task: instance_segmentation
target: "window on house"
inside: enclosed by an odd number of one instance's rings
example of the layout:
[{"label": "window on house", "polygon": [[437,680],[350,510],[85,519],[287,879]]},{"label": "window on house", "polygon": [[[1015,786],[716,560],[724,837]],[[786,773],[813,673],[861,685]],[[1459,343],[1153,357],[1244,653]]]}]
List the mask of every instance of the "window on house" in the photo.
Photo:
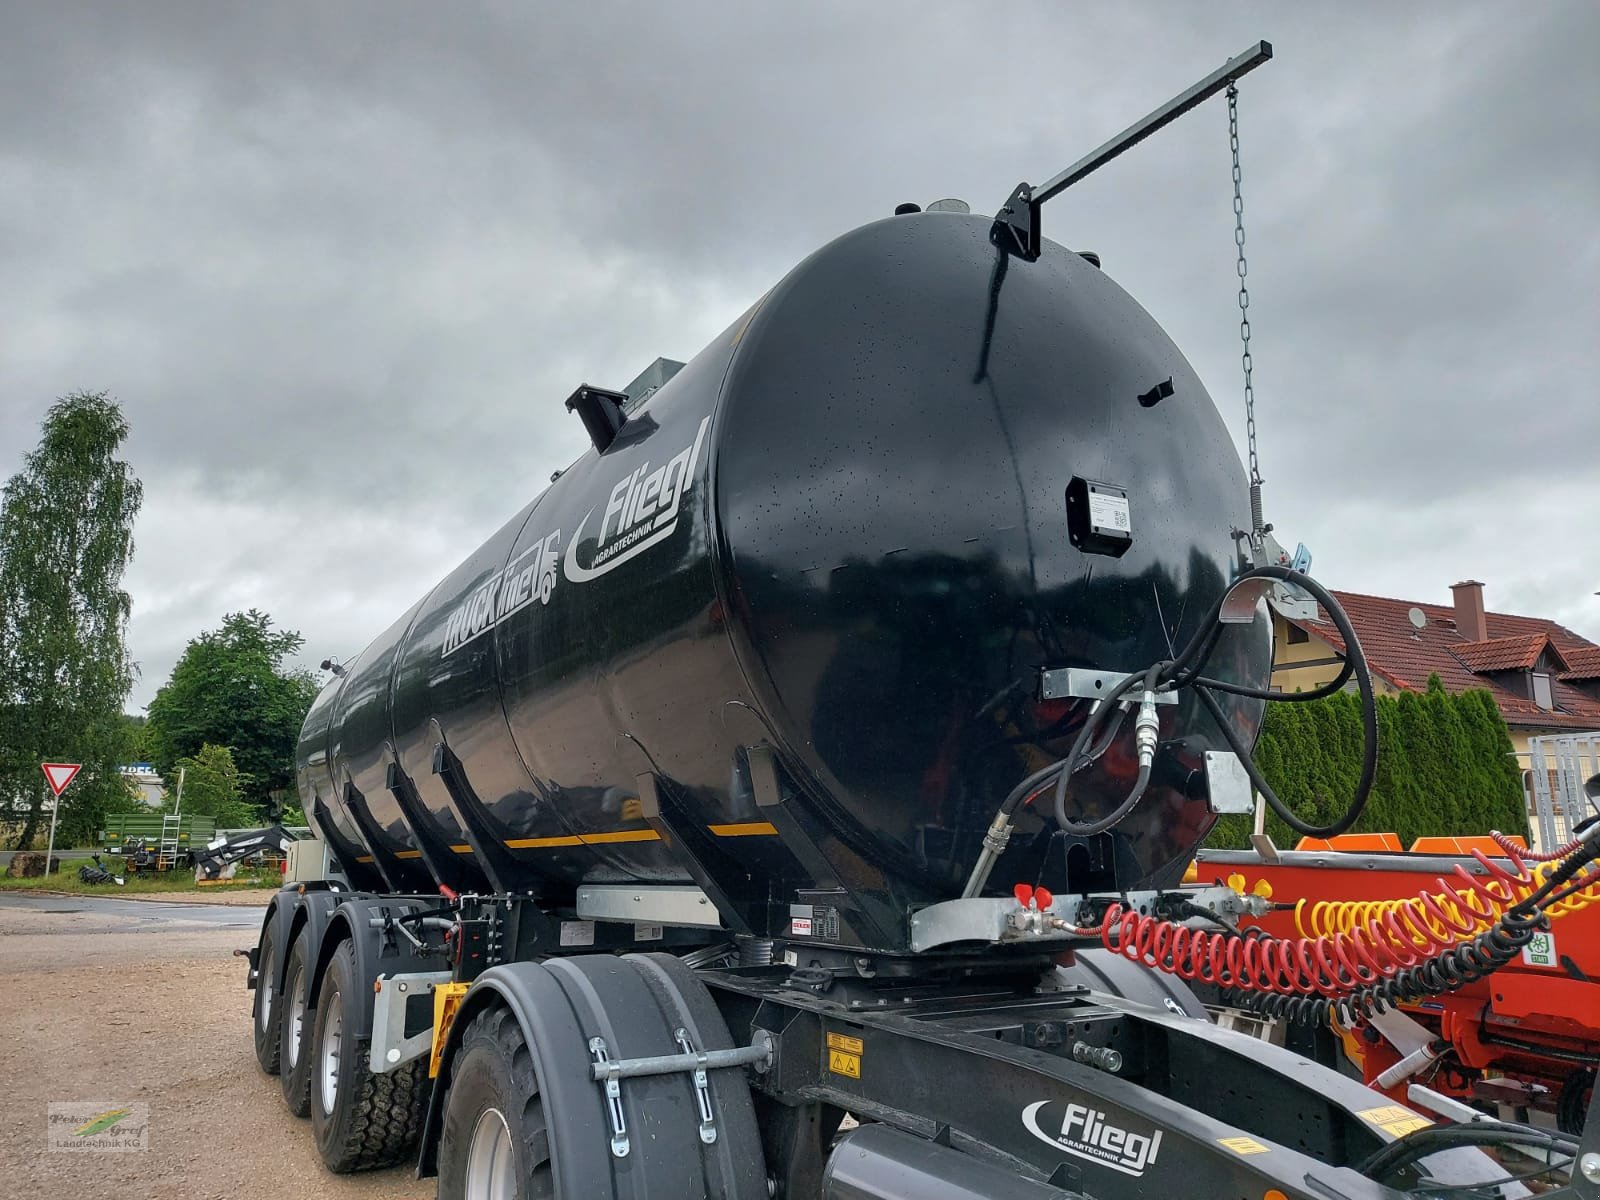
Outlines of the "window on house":
[{"label": "window on house", "polygon": [[1549,674],[1536,672],[1532,674],[1532,688],[1534,701],[1541,708],[1547,710],[1554,710],[1552,682]]},{"label": "window on house", "polygon": [[1300,644],[1308,642],[1309,636],[1305,630],[1291,623],[1287,627],[1287,640],[1288,644]]}]

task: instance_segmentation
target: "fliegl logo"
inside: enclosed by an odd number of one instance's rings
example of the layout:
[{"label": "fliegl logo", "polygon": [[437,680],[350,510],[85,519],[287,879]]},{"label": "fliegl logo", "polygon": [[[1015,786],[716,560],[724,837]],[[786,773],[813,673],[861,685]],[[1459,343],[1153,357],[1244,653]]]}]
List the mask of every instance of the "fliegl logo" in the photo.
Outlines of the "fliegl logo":
[{"label": "fliegl logo", "polygon": [[580,548],[588,521],[592,518],[594,509],[589,510],[568,544],[564,562],[565,577],[577,584],[599,577],[672,535],[676,528],[683,499],[694,481],[698,459],[709,423],[709,415],[700,424],[692,444],[652,472],[648,460],[616,483],[610,494],[599,529],[599,536],[585,563],[580,562]]},{"label": "fliegl logo", "polygon": [[[1131,1176],[1142,1176],[1157,1157],[1163,1133],[1158,1129],[1150,1133],[1137,1133],[1108,1122],[1105,1113],[1084,1105],[1039,1101],[1026,1106],[1022,1115],[1023,1123],[1037,1138],[1065,1152]],[[1058,1111],[1062,1114],[1058,1123],[1056,1115]]]}]

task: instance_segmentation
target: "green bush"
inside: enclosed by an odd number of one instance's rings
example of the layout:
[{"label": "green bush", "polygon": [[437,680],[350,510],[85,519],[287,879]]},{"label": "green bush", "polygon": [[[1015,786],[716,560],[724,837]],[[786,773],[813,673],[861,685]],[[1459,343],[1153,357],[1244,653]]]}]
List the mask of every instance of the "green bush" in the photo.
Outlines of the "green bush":
[{"label": "green bush", "polygon": [[[1436,675],[1430,677],[1426,692],[1377,697],[1379,757],[1373,792],[1355,832],[1395,832],[1403,846],[1428,835],[1483,835],[1493,828],[1509,834],[1527,834],[1521,777],[1506,725],[1491,695],[1483,689],[1448,695]],[[1359,697],[1341,692],[1318,701],[1270,703],[1255,753],[1263,775],[1293,812],[1312,823],[1327,824],[1348,806],[1359,778],[1363,742]],[[1222,818],[1206,840],[1209,846],[1232,848],[1247,846],[1251,823],[1247,817]],[[1266,829],[1278,845],[1291,847],[1299,837],[1269,810]]]}]

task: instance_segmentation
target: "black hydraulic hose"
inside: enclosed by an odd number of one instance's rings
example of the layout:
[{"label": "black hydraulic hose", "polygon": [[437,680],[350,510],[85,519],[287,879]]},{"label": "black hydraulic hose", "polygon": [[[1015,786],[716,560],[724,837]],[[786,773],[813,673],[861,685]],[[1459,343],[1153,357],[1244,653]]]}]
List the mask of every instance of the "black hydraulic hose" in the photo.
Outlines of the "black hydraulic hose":
[{"label": "black hydraulic hose", "polygon": [[1369,799],[1376,769],[1378,742],[1375,707],[1369,694],[1363,694],[1363,717],[1364,748],[1361,775],[1354,798],[1340,819],[1326,826],[1314,825],[1297,817],[1275,793],[1256,765],[1248,749],[1208,688],[1197,685],[1194,689],[1246,771],[1254,786],[1277,815],[1296,832],[1305,837],[1328,838],[1347,832],[1361,816]]},{"label": "black hydraulic hose", "polygon": [[[1180,684],[1195,684],[1248,698],[1276,701],[1303,702],[1318,699],[1339,692],[1354,674],[1360,687],[1363,676],[1368,680],[1362,692],[1364,699],[1370,694],[1370,671],[1353,626],[1337,599],[1317,581],[1290,568],[1265,565],[1245,573],[1241,578],[1270,578],[1296,586],[1312,594],[1326,612],[1345,642],[1344,664],[1339,674],[1332,680],[1308,692],[1292,693],[1271,692],[1200,676],[1197,672],[1204,667],[1204,659]],[[1219,602],[1214,619],[1219,619],[1221,606]]]},{"label": "black hydraulic hose", "polygon": [[[1252,781],[1274,812],[1301,836],[1328,838],[1347,832],[1363,814],[1375,779],[1378,751],[1378,735],[1375,700],[1370,672],[1353,627],[1337,600],[1322,585],[1299,572],[1284,567],[1264,566],[1245,573],[1233,586],[1248,578],[1268,578],[1298,586],[1311,593],[1328,613],[1346,643],[1345,666],[1334,680],[1310,692],[1290,694],[1267,692],[1199,675],[1209,655],[1209,648],[1192,671],[1182,677],[1202,701]],[[1298,818],[1272,790],[1212,693],[1217,691],[1264,700],[1312,700],[1338,691],[1353,674],[1356,679],[1361,703],[1363,746],[1362,767],[1354,798],[1338,820],[1321,827]],[[1219,621],[1226,594],[1213,611],[1213,619]],[[1168,680],[1181,672],[1168,671]]]},{"label": "black hydraulic hose", "polygon": [[[1003,802],[1000,811],[1009,818],[1026,798],[1042,790],[1072,761],[1070,757],[1053,763],[1029,775],[1011,791]],[[1073,768],[1074,773],[1096,760],[1105,752],[1120,731],[1125,714],[1119,708],[1114,716],[1111,724],[1095,745],[1082,755]]]},{"label": "black hydraulic hose", "polygon": [[[1148,786],[1153,762],[1149,756],[1142,755],[1137,780],[1125,798],[1110,814],[1091,822],[1073,822],[1066,816],[1065,805],[1070,774],[1065,772],[1057,779],[1054,800],[1054,814],[1057,825],[1063,832],[1073,836],[1089,837],[1105,832],[1123,820],[1142,797]],[[1095,717],[1109,710],[1132,685],[1138,679],[1144,691],[1152,691],[1166,664],[1158,663],[1151,666],[1142,676],[1128,675],[1111,691],[1085,723],[1085,730],[1078,735],[1081,742]],[[1076,746],[1070,761],[1076,761],[1079,750]]]},{"label": "black hydraulic hose", "polygon": [[[1336,598],[1318,582],[1291,568],[1269,565],[1245,570],[1225,589],[1187,644],[1173,659],[1154,664],[1144,672],[1125,675],[1087,716],[1067,758],[1030,774],[1007,795],[995,820],[1002,831],[1023,801],[1054,782],[1054,819],[1063,832],[1076,836],[1093,836],[1105,832],[1125,818],[1147,790],[1152,763],[1141,760],[1139,775],[1127,797],[1107,816],[1091,822],[1074,822],[1066,816],[1065,805],[1072,774],[1105,751],[1121,727],[1121,698],[1139,681],[1145,691],[1169,691],[1192,686],[1253,782],[1275,813],[1300,835],[1327,838],[1349,831],[1364,812],[1375,779],[1378,744],[1376,707],[1370,671],[1353,626]],[[1361,774],[1353,800],[1339,820],[1321,827],[1300,819],[1275,795],[1212,693],[1222,692],[1252,699],[1299,702],[1318,699],[1341,691],[1352,677],[1356,678],[1361,704],[1364,748]],[[1268,579],[1296,586],[1310,593],[1327,613],[1345,642],[1344,664],[1334,679],[1309,692],[1289,694],[1272,692],[1202,675],[1225,629],[1222,612],[1234,590],[1251,579]],[[1085,753],[1107,713],[1115,709],[1119,718],[1110,731],[1086,757]]]},{"label": "black hydraulic hose", "polygon": [[1495,1145],[1518,1144],[1536,1145],[1565,1154],[1577,1155],[1578,1145],[1575,1140],[1550,1131],[1498,1122],[1486,1122],[1424,1127],[1387,1144],[1354,1167],[1357,1172],[1375,1180],[1386,1179],[1404,1167],[1432,1153],[1465,1145]]}]

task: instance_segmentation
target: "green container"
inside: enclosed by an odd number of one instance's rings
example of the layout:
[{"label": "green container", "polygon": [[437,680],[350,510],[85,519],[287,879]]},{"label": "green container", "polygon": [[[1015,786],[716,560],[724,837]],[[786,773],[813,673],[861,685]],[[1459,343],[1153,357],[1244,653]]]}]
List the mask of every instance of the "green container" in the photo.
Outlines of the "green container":
[{"label": "green container", "polygon": [[[99,833],[102,844],[108,852],[118,853],[127,842],[143,839],[151,850],[158,850],[162,839],[163,816],[157,813],[108,814],[105,828]],[[178,844],[179,850],[186,853],[193,847],[202,847],[211,841],[216,833],[216,823],[213,817],[182,815],[179,821]]]}]

